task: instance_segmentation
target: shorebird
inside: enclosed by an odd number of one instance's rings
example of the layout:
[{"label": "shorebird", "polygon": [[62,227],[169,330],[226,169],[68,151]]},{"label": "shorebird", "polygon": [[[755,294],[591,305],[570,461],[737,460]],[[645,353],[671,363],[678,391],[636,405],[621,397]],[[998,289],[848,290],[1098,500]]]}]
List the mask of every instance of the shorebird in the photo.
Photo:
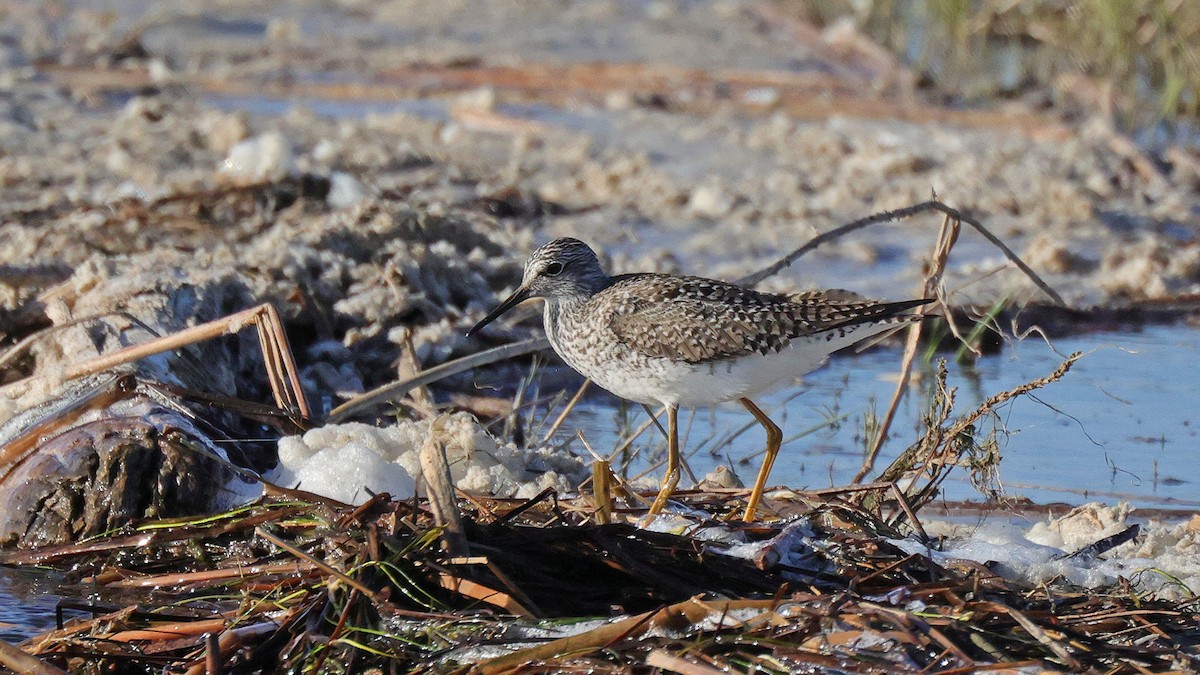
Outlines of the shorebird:
[{"label": "shorebird", "polygon": [[536,249],[526,262],[520,286],[467,333],[468,337],[528,298],[544,298],[544,329],[554,350],[571,367],[614,395],[647,405],[665,405],[668,417],[668,469],[650,514],[660,513],[679,481],[678,407],[707,406],[738,399],[765,430],[767,438],[766,453],[744,511],[744,521],[753,520],[782,440],[782,431],[749,397],[816,369],[835,351],[921,318],[905,311],[932,301],[925,299],[891,302],[873,301],[841,289],[786,295],[764,293],[714,279],[658,273],[639,273],[610,276],[604,272],[593,249],[575,238],[558,238]]}]

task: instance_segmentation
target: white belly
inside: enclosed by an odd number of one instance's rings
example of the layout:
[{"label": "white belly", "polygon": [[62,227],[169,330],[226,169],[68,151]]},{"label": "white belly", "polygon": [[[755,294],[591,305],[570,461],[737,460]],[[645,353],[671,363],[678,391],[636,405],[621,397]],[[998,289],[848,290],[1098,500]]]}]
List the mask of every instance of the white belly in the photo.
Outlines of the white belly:
[{"label": "white belly", "polygon": [[662,404],[689,407],[709,405],[749,397],[795,379],[819,366],[824,359],[823,354],[813,361],[795,349],[766,355],[755,354],[730,361],[696,364],[669,361],[665,359],[652,359],[633,369],[611,367],[584,374],[605,389],[623,398],[649,404]]},{"label": "white belly", "polygon": [[753,396],[793,380],[817,368],[834,352],[882,332],[894,329],[894,325],[862,324],[837,332],[796,339],[783,351],[764,355],[755,353],[731,359],[696,364],[645,355],[613,339],[610,333],[599,331],[566,341],[558,339],[552,321],[546,321],[547,333],[556,352],[573,368],[603,388],[620,397],[640,403],[692,407],[710,405]]}]

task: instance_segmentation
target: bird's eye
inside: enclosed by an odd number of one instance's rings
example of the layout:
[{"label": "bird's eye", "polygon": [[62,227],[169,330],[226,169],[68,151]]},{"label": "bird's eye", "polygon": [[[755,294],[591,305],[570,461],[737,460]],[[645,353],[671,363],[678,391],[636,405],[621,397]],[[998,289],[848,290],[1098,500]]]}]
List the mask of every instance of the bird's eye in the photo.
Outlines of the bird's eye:
[{"label": "bird's eye", "polygon": [[548,276],[556,276],[562,272],[564,268],[563,264],[559,262],[552,262],[546,266],[543,271],[543,275]]}]

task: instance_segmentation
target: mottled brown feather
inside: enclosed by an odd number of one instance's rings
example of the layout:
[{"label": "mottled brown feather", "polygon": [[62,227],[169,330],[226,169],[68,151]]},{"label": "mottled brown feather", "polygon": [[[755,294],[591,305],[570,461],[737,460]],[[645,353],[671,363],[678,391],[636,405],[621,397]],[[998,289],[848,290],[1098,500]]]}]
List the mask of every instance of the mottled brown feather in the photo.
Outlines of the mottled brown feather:
[{"label": "mottled brown feather", "polygon": [[911,320],[902,312],[929,301],[919,300],[891,303],[872,301],[847,291],[838,290],[809,292],[788,296],[765,293],[706,278],[644,273],[613,277],[610,285],[591,299],[593,306],[603,305],[609,327],[621,342],[643,355],[690,363],[702,363],[758,353],[765,354],[782,351],[795,339],[813,337],[837,331],[849,332],[860,324],[896,323]]}]

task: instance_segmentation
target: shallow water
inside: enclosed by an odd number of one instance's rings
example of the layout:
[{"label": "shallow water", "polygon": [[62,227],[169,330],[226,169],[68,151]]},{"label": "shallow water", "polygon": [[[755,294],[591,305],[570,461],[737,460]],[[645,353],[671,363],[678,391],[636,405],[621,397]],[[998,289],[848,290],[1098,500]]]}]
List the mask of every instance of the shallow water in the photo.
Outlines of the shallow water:
[{"label": "shallow water", "polygon": [[[981,358],[973,367],[949,362],[949,384],[957,389],[955,412],[963,415],[989,396],[1051,373],[1069,352],[1082,351],[1086,354],[1062,380],[1002,407],[994,421],[1002,454],[1000,476],[1006,495],[1042,502],[1130,501],[1134,505],[1187,508],[1200,506],[1196,489],[1200,396],[1192,375],[1200,352],[1200,331],[1182,326],[1156,326],[1134,331],[1081,335],[1047,342],[1036,336],[1007,343],[999,354]],[[761,398],[760,404],[784,430],[785,442],[769,483],[803,489],[845,485],[863,463],[866,418],[883,414],[892,395],[900,357],[899,349],[878,349],[864,354],[839,357],[798,385]],[[682,442],[694,475],[701,476],[719,465],[731,466],[747,485],[754,480],[763,433],[737,403],[680,415]],[[646,414],[605,395],[594,397],[573,414],[561,435],[580,429],[597,452],[605,455],[618,445],[618,429],[638,427]],[[916,438],[933,370],[929,364],[921,368],[922,383],[901,402],[892,431],[871,475],[875,475]],[[960,469],[945,485],[946,499],[981,499]],[[639,438],[643,456],[661,453],[661,435]],[[629,466],[633,476],[648,467],[640,458]],[[721,441],[749,423],[751,427],[731,441]],[[802,438],[792,437],[816,429]]]},{"label": "shallow water", "polygon": [[55,626],[55,609],[59,598],[54,593],[57,583],[55,575],[37,570],[0,567],[0,639],[13,644]]}]

